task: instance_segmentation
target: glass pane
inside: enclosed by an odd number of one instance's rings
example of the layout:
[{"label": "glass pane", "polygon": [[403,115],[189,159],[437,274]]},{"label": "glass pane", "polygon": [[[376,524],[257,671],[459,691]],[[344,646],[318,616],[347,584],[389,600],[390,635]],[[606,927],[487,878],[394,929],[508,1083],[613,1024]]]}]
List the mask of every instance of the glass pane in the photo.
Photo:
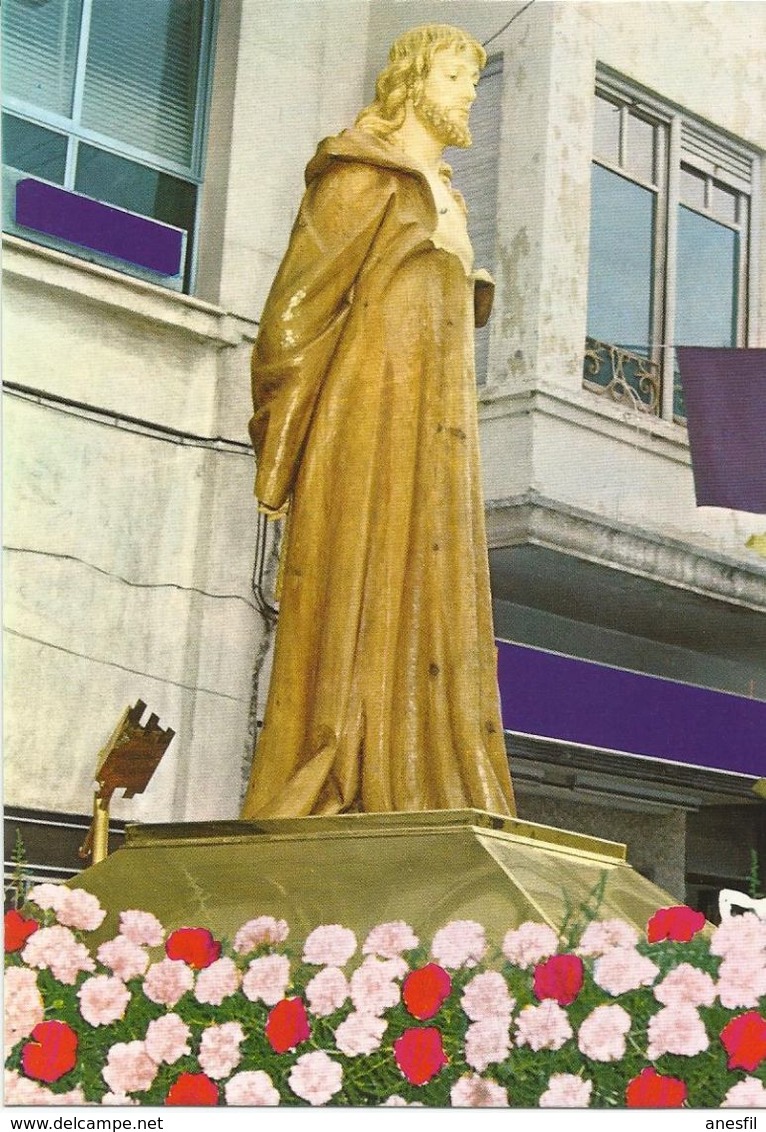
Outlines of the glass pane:
[{"label": "glass pane", "polygon": [[65,172],[67,149],[67,137],[8,114],[3,114],[2,119],[3,130],[2,143],[2,159],[4,164],[11,167],[55,183],[63,184]]},{"label": "glass pane", "polygon": [[655,203],[654,193],[594,164],[592,184],[588,316],[587,334],[591,337],[606,343],[645,353],[651,341],[653,242]]},{"label": "glass pane", "polygon": [[649,183],[655,183],[654,166],[655,128],[652,124],[632,115],[628,116],[627,161],[627,168],[630,173]]},{"label": "glass pane", "polygon": [[712,211],[718,219],[732,223],[737,222],[737,193],[717,182],[713,182],[712,201]]},{"label": "glass pane", "polygon": [[192,232],[196,191],[194,186],[179,179],[87,145],[81,143],[79,147],[75,189],[85,195],[174,225]]},{"label": "glass pane", "polygon": [[85,126],[157,156],[191,167],[200,46],[203,0],[98,0],[93,9],[88,54],[82,120]]},{"label": "glass pane", "polygon": [[620,112],[619,107],[598,95],[595,100],[594,147],[595,155],[614,164],[619,164],[619,159]]},{"label": "glass pane", "polygon": [[705,193],[706,179],[704,175],[696,172],[683,164],[681,168],[679,189],[680,199],[691,206],[701,209],[705,207]]},{"label": "glass pane", "polygon": [[71,115],[75,65],[83,0],[4,0],[2,4],[3,66],[3,86],[6,93],[40,108],[67,116]]},{"label": "glass pane", "polygon": [[679,209],[675,344],[721,347],[736,346],[736,317],[739,234],[682,206]]}]

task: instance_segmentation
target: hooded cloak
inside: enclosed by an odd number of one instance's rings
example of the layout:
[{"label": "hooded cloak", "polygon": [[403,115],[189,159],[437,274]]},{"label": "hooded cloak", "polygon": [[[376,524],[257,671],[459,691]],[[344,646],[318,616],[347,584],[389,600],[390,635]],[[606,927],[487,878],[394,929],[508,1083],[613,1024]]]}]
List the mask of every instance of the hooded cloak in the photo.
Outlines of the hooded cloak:
[{"label": "hooded cloak", "polygon": [[477,288],[458,257],[434,243],[438,217],[429,181],[395,146],[356,129],[323,142],[307,168],[305,194],[287,251],[265,305],[252,363],[254,414],[249,426],[257,458],[256,493],[263,506],[276,510],[290,500],[290,517],[270,691],[242,817],[477,808],[503,814],[515,813],[500,716],[479,458],[473,335],[475,302],[486,322],[486,287]]}]

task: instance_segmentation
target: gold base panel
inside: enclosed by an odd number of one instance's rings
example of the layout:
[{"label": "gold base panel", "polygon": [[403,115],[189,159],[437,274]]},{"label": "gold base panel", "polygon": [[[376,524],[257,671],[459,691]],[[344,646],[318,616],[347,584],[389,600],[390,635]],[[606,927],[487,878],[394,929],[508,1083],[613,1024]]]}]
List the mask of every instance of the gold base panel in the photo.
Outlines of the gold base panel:
[{"label": "gold base panel", "polygon": [[347,815],[330,817],[138,825],[128,827],[125,846],[68,883],[94,893],[109,912],[93,944],[116,933],[119,911],[134,908],[153,912],[168,930],[181,926],[203,926],[229,939],[245,921],[263,914],[287,920],[293,939],[299,939],[319,924],[337,923],[351,928],[362,938],[375,924],[400,919],[409,923],[424,941],[451,919],[471,919],[483,924],[491,941],[499,945],[506,931],[529,919],[559,928],[567,916],[597,890],[603,892],[596,918],[620,917],[642,929],[655,910],[677,902],[626,863],[625,845],[476,810]]}]

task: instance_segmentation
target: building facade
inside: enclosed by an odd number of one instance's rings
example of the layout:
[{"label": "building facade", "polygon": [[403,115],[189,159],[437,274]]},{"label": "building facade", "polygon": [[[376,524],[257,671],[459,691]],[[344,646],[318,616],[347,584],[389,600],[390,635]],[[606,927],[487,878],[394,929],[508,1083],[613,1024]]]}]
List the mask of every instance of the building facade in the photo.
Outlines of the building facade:
[{"label": "building facade", "polygon": [[[503,710],[522,817],[627,842],[632,862],[675,895],[703,903],[722,885],[745,887],[754,855],[766,863],[764,804],[752,788],[766,775],[766,561],[752,540],[766,528],[764,516],[696,505],[675,345],[766,346],[766,259],[762,168],[766,137],[766,12],[749,3],[387,2],[383,0],[131,0],[129,21],[119,0],[8,0],[4,5],[4,240],[6,796],[11,834],[89,813],[96,756],[126,705],[142,699],[177,736],[145,795],[113,805],[116,818],[153,822],[231,818],[238,810],[267,686],[273,622],[261,603],[273,580],[276,538],[267,531],[261,586],[252,458],[247,442],[249,350],[300,199],[304,167],[320,138],[346,127],[368,101],[391,40],[408,27],[431,21],[457,23],[485,43],[490,59],[474,110],[474,148],[448,154],[469,204],[475,247],[497,278],[496,311],[477,347],[480,422],[496,631],[510,683]],[[605,738],[592,722],[624,717],[624,743]],[[583,718],[573,724],[554,691],[565,686]],[[714,751],[707,721],[726,719],[734,719]],[[702,722],[697,751],[686,724],[699,701]],[[545,701],[545,723],[531,710]]]}]

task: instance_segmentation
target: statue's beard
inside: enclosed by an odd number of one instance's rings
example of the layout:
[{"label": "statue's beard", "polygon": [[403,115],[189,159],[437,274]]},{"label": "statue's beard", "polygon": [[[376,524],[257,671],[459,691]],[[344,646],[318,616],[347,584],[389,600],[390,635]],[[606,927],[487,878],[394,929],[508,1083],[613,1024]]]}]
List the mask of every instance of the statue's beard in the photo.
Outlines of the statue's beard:
[{"label": "statue's beard", "polygon": [[441,145],[468,148],[473,143],[469,127],[455,111],[445,111],[438,104],[423,95],[415,106],[416,115],[433,130]]}]

